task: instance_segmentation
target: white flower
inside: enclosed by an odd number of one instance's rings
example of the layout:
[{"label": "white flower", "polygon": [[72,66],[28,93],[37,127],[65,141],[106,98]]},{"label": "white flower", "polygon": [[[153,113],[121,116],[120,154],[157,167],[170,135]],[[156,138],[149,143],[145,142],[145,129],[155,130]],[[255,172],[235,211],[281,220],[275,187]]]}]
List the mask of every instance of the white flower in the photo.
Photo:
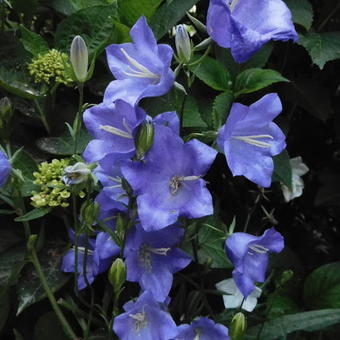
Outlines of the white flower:
[{"label": "white flower", "polygon": [[230,278],[220,282],[215,285],[217,289],[227,294],[228,295],[223,295],[223,297],[225,308],[237,308],[241,306],[242,309],[251,312],[254,310],[257,303],[257,298],[261,295],[262,291],[260,288],[256,287],[253,291],[245,300],[242,294],[235,284],[234,279]]},{"label": "white flower", "polygon": [[81,183],[86,181],[91,173],[91,171],[86,164],[85,164],[81,162],[78,162],[73,165],[69,166],[68,166],[64,169],[64,173],[63,180],[66,185],[72,185]]},{"label": "white flower", "polygon": [[286,202],[288,202],[295,198],[300,197],[302,194],[304,186],[304,183],[301,177],[302,176],[306,174],[309,170],[309,168],[303,162],[301,156],[293,158],[290,159],[290,163],[292,171],[292,187],[291,189],[289,188],[285,185],[281,183],[281,186],[284,198]]}]

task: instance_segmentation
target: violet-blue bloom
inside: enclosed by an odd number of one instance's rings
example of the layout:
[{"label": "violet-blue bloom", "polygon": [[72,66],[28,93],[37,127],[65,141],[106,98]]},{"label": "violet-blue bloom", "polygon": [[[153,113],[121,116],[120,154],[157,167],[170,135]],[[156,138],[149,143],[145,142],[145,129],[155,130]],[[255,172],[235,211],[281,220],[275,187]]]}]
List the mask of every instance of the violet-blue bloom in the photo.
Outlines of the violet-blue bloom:
[{"label": "violet-blue bloom", "polygon": [[0,150],[0,187],[4,185],[7,180],[9,175],[11,171],[11,165],[6,155]]},{"label": "violet-blue bloom", "polygon": [[225,244],[225,249],[228,256],[234,266],[233,277],[237,286],[245,298],[255,289],[255,282],[264,282],[268,261],[268,253],[270,252],[279,253],[284,247],[284,240],[281,234],[273,228],[270,228],[265,231],[262,236],[255,236],[247,233],[237,232],[228,237]]},{"label": "violet-blue bloom", "polygon": [[124,252],[126,260],[127,270],[127,281],[138,282],[144,291],[149,290],[152,294],[155,300],[162,302],[166,299],[172,286],[173,274],[183,269],[191,262],[191,258],[184,252],[176,247],[180,242],[184,234],[184,230],[174,226],[171,226],[158,231],[145,232],[141,226],[138,225],[128,234]]},{"label": "violet-blue bloom", "polygon": [[168,92],[174,83],[174,75],[170,67],[173,54],[173,50],[169,45],[161,44],[157,45],[157,42],[152,31],[147,24],[145,17],[143,15],[131,29],[130,33],[133,43],[115,44],[111,45],[106,48],[107,56],[109,67],[116,79],[109,84],[104,95],[104,102],[111,103],[118,99],[122,99],[133,105],[137,104],[139,100],[145,97],[149,97],[160,96]]},{"label": "violet-blue bloom", "polygon": [[291,12],[282,0],[210,0],[207,18],[207,30],[212,39],[220,46],[226,48],[231,48],[231,52],[236,62],[245,62],[266,43],[271,40],[278,40],[285,41],[290,40],[297,41],[298,37],[293,24]]},{"label": "violet-blue bloom", "polygon": [[216,151],[195,139],[186,143],[168,127],[155,124],[154,144],[146,155],[143,162],[131,162],[122,167],[122,172],[137,196],[138,214],[142,227],[147,231],[158,230],[175,223],[179,216],[195,218],[213,214],[212,198],[202,178],[208,170],[216,156]]},{"label": "violet-blue bloom", "polygon": [[138,298],[136,302],[130,301],[123,306],[125,312],[115,318],[113,328],[120,340],[169,340],[175,338],[177,334],[177,327],[170,314],[164,310],[161,305],[153,297],[151,292],[146,291]]},{"label": "violet-blue bloom", "polygon": [[197,340],[195,339],[204,340],[230,340],[230,337],[228,335],[228,329],[224,326],[220,324],[217,324],[212,320],[205,317],[200,317],[192,322],[191,325],[185,324],[178,327],[178,334],[175,340]]},{"label": "violet-blue bloom", "polygon": [[[87,285],[86,280],[91,285],[95,277],[108,269],[112,261],[112,257],[119,255],[119,248],[109,236],[107,233],[99,232],[96,237],[96,239],[90,239],[86,242],[85,235],[81,235],[78,239],[77,266],[77,270],[75,263],[75,248],[70,249],[64,256],[62,261],[61,270],[65,272],[78,272],[77,284],[79,290],[86,288]],[[74,242],[74,232],[70,231],[70,237],[72,242]],[[85,252],[86,252],[85,274],[84,270]]]},{"label": "violet-blue bloom", "polygon": [[89,163],[101,160],[110,155],[120,159],[124,156],[127,158],[132,157],[135,151],[134,136],[135,130],[146,117],[145,112],[139,108],[135,108],[122,100],[118,100],[113,104],[106,105],[102,103],[87,109],[84,113],[84,122],[90,133],[95,139],[91,141],[86,148],[84,155],[85,160]]},{"label": "violet-blue bloom", "polygon": [[233,176],[242,175],[257,184],[263,187],[269,187],[271,184],[271,180],[274,167],[272,156],[279,154],[286,147],[285,136],[279,127],[271,121],[282,111],[282,104],[277,94],[271,93],[263,97],[259,100],[248,107],[239,103],[234,103],[226,122],[221,128],[218,133],[217,143],[220,149],[224,151],[228,165],[233,175]]}]

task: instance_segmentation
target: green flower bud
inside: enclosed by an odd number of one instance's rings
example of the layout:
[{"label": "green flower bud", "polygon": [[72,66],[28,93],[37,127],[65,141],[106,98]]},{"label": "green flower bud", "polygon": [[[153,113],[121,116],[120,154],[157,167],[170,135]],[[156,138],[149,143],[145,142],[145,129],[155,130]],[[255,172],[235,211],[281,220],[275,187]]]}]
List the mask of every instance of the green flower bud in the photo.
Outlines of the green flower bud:
[{"label": "green flower bud", "polygon": [[190,38],[187,29],[185,25],[181,24],[176,27],[176,32],[175,41],[177,53],[179,60],[184,63],[188,63],[190,61],[192,53],[192,46]]},{"label": "green flower bud", "polygon": [[94,203],[86,204],[86,201],[81,208],[81,219],[84,221],[86,221],[87,225],[92,226],[96,220],[97,216],[99,212],[99,207],[98,203]]},{"label": "green flower bud", "polygon": [[236,314],[235,315],[232,320],[229,329],[229,333],[231,340],[242,340],[245,334],[247,326],[246,319],[243,313],[240,312]]},{"label": "green flower bud", "polygon": [[87,77],[88,69],[88,49],[84,40],[81,36],[77,35],[73,40],[71,45],[70,52],[70,59],[76,79],[81,83],[85,82]]},{"label": "green flower bud", "polygon": [[276,285],[278,288],[282,287],[286,283],[294,276],[294,272],[291,270],[287,270],[283,272],[282,271],[281,277],[277,280]]},{"label": "green flower bud", "polygon": [[154,127],[151,121],[147,121],[139,127],[136,137],[136,157],[135,155],[136,160],[138,160],[142,159],[145,154],[151,147],[153,143],[154,135]]},{"label": "green flower bud", "polygon": [[122,287],[126,280],[126,268],[125,264],[121,258],[117,258],[112,264],[110,269],[108,273],[108,277],[109,281],[111,284],[115,293],[119,294]]}]

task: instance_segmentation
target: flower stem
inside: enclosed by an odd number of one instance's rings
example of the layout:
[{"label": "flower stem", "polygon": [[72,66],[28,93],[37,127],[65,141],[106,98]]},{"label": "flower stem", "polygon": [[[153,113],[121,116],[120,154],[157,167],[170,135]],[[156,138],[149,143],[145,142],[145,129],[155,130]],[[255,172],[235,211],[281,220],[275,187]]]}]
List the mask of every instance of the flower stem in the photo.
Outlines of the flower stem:
[{"label": "flower stem", "polygon": [[38,259],[35,247],[29,247],[29,257],[34,266],[40,281],[47,296],[53,309],[61,324],[65,332],[70,339],[78,339],[78,337],[76,336],[57,303],[57,302],[48,284]]},{"label": "flower stem", "polygon": [[321,31],[331,18],[338,10],[340,7],[340,3],[337,4],[337,5],[321,23],[318,27],[317,30],[318,32]]},{"label": "flower stem", "polygon": [[35,98],[34,102],[37,108],[40,115],[40,118],[45,128],[48,133],[49,135],[51,131],[49,125],[47,121],[46,116],[41,107],[38,100],[36,99]]},{"label": "flower stem", "polygon": [[77,153],[79,136],[81,125],[82,112],[83,100],[83,92],[84,84],[82,83],[80,83],[78,87],[79,93],[79,98],[78,111],[75,120],[74,128],[75,128],[74,150],[74,154],[76,154]]}]

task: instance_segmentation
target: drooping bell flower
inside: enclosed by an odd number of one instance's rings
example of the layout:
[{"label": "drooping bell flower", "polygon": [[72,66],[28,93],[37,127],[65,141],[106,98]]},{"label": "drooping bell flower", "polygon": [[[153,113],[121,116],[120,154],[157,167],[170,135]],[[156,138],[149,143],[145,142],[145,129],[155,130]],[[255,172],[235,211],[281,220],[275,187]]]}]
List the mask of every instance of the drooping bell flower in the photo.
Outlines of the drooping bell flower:
[{"label": "drooping bell flower", "polygon": [[277,94],[271,93],[263,97],[259,100],[248,107],[239,103],[234,103],[226,122],[220,129],[218,133],[217,143],[220,149],[224,151],[229,168],[234,176],[242,175],[257,184],[263,187],[270,187],[274,165],[272,157],[280,153],[286,147],[285,136],[279,127],[271,121],[282,111],[282,104]]},{"label": "drooping bell flower", "polygon": [[114,104],[107,105],[103,103],[99,104],[88,109],[84,112],[84,122],[91,135],[95,138],[87,146],[84,152],[84,157],[87,162],[92,162],[99,161],[109,155],[121,159],[122,157],[129,158],[134,154],[135,150],[134,135],[134,131],[145,118],[146,114],[142,109],[136,108],[121,100],[117,100]]},{"label": "drooping bell flower", "polygon": [[69,166],[67,166],[64,170],[64,176],[62,177],[63,181],[66,185],[73,185],[83,183],[87,181],[89,176],[91,173],[91,171],[87,164],[80,162],[78,162],[73,165]]},{"label": "drooping bell flower", "polygon": [[142,227],[138,225],[130,231],[127,237],[127,241],[125,246],[124,253],[126,259],[127,271],[127,281],[138,282],[143,290],[147,290],[151,292],[156,301],[164,302],[168,295],[172,285],[173,279],[173,274],[183,269],[191,262],[191,258],[176,246],[181,242],[184,232],[184,230],[174,226],[170,226],[161,230],[148,232],[144,231]]},{"label": "drooping bell flower", "polygon": [[245,298],[246,298],[255,290],[255,282],[264,282],[268,261],[268,256],[270,252],[277,253],[281,252],[284,247],[284,240],[281,234],[273,228],[265,230],[262,236],[255,236],[247,233],[237,232],[228,237],[225,243],[225,249],[230,261],[234,264],[233,276],[235,283]]},{"label": "drooping bell flower", "polygon": [[113,331],[118,335],[119,339],[124,340],[134,340],[138,339],[149,340],[167,340],[174,339],[177,334],[177,327],[170,314],[164,310],[164,306],[155,300],[151,292],[146,291],[135,302],[131,301],[127,302],[123,307],[126,312],[114,318]]},{"label": "drooping bell flower", "polygon": [[109,84],[105,91],[104,98],[104,103],[111,103],[118,99],[122,99],[132,105],[138,104],[139,100],[145,97],[149,97],[160,96],[167,93],[174,83],[174,75],[170,67],[173,54],[173,50],[169,45],[163,44],[158,45],[153,33],[147,24],[146,19],[143,15],[130,30],[130,35],[132,39],[133,43],[113,44],[106,48],[108,64],[111,71],[116,79]]},{"label": "drooping bell flower", "polygon": [[0,187],[4,185],[6,182],[11,171],[11,165],[6,155],[0,149]]},{"label": "drooping bell flower", "polygon": [[228,335],[228,330],[225,326],[216,323],[210,319],[204,317],[200,317],[192,322],[191,325],[185,324],[178,327],[178,334],[175,340],[230,340],[230,337]]},{"label": "drooping bell flower", "polygon": [[290,40],[297,41],[298,37],[293,24],[291,12],[282,0],[210,0],[207,18],[207,30],[212,39],[220,46],[226,48],[230,48],[233,58],[240,63],[247,60],[266,43],[271,40],[276,40],[285,41]]},{"label": "drooping bell flower", "polygon": [[122,168],[122,173],[133,189],[137,197],[138,214],[142,227],[147,231],[158,230],[175,223],[179,216],[194,218],[211,215],[213,211],[212,198],[202,177],[206,174],[216,156],[216,151],[205,144],[193,139],[186,143],[167,126],[155,124],[154,142],[152,147],[145,156],[144,162],[130,162]]}]

